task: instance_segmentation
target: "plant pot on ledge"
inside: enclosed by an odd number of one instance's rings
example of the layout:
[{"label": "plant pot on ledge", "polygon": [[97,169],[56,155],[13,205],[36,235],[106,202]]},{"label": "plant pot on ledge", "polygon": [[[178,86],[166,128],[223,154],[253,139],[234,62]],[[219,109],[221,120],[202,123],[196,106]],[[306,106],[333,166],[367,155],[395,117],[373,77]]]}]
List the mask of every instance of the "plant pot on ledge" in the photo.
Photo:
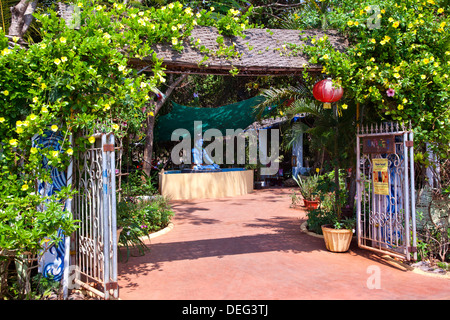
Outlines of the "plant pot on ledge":
[{"label": "plant pot on ledge", "polygon": [[309,200],[303,199],[304,205],[305,206],[307,210],[312,210],[317,209],[319,205],[319,201],[317,200]]},{"label": "plant pot on ledge", "polygon": [[331,225],[323,225],[321,227],[324,238],[325,244],[328,251],[335,252],[344,252],[348,251],[353,235],[353,231],[349,229],[336,229]]}]

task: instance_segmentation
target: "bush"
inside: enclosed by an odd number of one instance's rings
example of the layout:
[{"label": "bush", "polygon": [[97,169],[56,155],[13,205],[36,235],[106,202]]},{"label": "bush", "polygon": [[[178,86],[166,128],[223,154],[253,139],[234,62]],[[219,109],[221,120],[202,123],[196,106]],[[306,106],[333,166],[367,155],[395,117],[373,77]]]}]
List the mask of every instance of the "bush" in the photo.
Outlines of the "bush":
[{"label": "bush", "polygon": [[174,213],[169,204],[166,198],[160,195],[154,195],[148,200],[144,200],[133,198],[128,198],[124,201],[119,202],[117,206],[117,226],[123,228],[119,238],[117,242],[127,248],[127,259],[129,256],[132,248],[136,248],[141,255],[148,249],[142,239],[144,237],[148,236],[153,232],[160,230],[168,226]]},{"label": "bush", "polygon": [[307,223],[307,227],[309,231],[319,234],[322,234],[321,226],[327,224],[334,224],[336,221],[336,217],[332,211],[323,210],[322,208],[312,210],[308,211],[307,216],[308,218]]}]

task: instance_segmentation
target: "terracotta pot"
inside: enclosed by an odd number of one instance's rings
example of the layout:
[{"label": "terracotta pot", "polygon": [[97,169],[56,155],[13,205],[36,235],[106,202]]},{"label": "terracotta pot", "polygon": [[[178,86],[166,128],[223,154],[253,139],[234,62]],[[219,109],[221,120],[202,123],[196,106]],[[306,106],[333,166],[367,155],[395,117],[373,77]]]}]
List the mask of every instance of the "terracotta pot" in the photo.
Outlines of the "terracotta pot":
[{"label": "terracotta pot", "polygon": [[304,199],[303,202],[304,200],[304,206],[305,206],[307,210],[313,210],[318,208],[319,202],[320,201],[314,200],[308,200]]},{"label": "terracotta pot", "polygon": [[352,238],[353,234],[353,230],[343,229],[336,229],[331,226],[333,225],[323,225],[321,227],[324,238],[325,244],[328,251],[335,252],[344,252],[348,251]]}]

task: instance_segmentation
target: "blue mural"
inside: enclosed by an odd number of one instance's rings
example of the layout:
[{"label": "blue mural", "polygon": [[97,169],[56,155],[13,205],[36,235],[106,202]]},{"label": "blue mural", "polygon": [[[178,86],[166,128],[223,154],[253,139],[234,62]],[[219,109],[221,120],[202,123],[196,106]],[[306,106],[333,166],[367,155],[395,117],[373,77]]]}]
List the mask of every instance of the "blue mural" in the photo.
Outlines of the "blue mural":
[{"label": "blue mural", "polygon": [[[62,230],[58,230],[58,235],[62,240],[56,245],[49,247],[44,246],[43,250],[46,250],[40,261],[39,270],[45,277],[59,281],[62,279],[64,268],[65,242],[65,237]],[[67,180],[66,172],[60,172],[54,167],[50,165],[48,160],[44,155],[42,161],[43,168],[51,170],[51,179],[52,183],[40,182],[38,184],[38,191],[41,196],[50,196],[59,191],[65,186],[66,186]],[[63,139],[62,133],[46,130],[43,134],[33,138],[33,147],[40,149],[48,149],[56,151],[61,151],[61,145],[60,143]]]}]

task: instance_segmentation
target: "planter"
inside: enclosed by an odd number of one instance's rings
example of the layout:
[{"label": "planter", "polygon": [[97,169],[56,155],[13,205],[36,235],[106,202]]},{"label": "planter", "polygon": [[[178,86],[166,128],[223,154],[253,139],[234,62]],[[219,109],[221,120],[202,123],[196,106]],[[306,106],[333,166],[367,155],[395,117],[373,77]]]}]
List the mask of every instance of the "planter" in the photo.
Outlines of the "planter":
[{"label": "planter", "polygon": [[304,206],[305,206],[307,210],[313,210],[318,208],[319,202],[320,201],[314,200],[308,200],[304,199],[303,202],[304,200]]},{"label": "planter", "polygon": [[343,229],[336,229],[331,226],[333,225],[323,225],[321,227],[324,238],[325,244],[328,251],[335,252],[344,252],[348,251],[352,238],[353,234],[353,230]]}]

